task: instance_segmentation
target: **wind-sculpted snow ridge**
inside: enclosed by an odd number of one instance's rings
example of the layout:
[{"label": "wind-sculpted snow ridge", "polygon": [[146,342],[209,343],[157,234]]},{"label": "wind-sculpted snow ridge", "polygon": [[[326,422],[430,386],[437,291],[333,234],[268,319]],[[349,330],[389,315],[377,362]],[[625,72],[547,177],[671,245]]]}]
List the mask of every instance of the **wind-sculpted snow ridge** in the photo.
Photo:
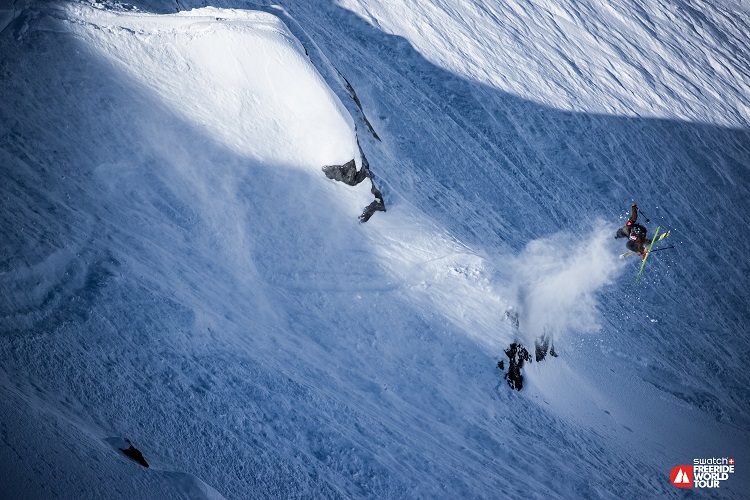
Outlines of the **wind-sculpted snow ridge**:
[{"label": "wind-sculpted snow ridge", "polygon": [[494,2],[470,0],[419,0],[387,4],[374,0],[345,0],[342,4],[385,32],[405,37],[424,57],[458,75],[542,104],[566,110],[629,116],[671,118],[732,127],[746,127],[750,121],[750,67],[747,57],[747,34],[750,30],[750,12],[737,0],[718,3],[705,0],[696,0],[689,3],[657,0],[600,2],[595,0],[557,0]]},{"label": "wind-sculpted snow ridge", "polygon": [[[139,81],[175,112],[200,127],[205,127],[210,136],[239,154],[253,160],[268,160],[319,166],[344,154],[350,159],[357,153],[351,117],[308,60],[304,48],[277,17],[265,12],[203,8],[165,16],[142,13],[115,13],[74,4],[64,12],[76,21],[70,26],[86,44],[134,80]],[[279,141],[269,131],[284,135],[290,146],[282,150],[277,147]]]}]

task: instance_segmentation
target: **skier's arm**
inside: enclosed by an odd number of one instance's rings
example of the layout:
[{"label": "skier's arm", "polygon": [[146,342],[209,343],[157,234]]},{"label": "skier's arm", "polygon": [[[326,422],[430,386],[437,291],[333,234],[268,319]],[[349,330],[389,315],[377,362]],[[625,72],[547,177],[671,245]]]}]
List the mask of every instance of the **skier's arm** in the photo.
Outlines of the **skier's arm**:
[{"label": "skier's arm", "polygon": [[629,219],[630,223],[635,223],[637,218],[637,204],[633,203],[631,207],[631,215]]},{"label": "skier's arm", "polygon": [[615,238],[623,238],[629,236],[627,230],[626,232],[626,227],[631,225],[634,224],[637,218],[637,204],[633,203],[631,207],[631,215],[629,219],[628,224],[623,228],[618,229],[617,234],[616,232]]}]

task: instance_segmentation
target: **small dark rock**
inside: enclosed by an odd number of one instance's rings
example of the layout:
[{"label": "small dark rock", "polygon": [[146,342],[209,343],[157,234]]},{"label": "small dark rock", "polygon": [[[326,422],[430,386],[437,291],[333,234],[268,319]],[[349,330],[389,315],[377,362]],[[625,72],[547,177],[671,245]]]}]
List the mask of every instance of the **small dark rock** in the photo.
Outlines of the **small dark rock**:
[{"label": "small dark rock", "polygon": [[359,217],[361,223],[367,222],[376,211],[381,211],[385,212],[386,210],[385,206],[382,199],[376,199],[367,206]]},{"label": "small dark rock", "polygon": [[119,448],[122,453],[133,460],[137,462],[148,469],[149,465],[140,451],[134,447],[130,441],[126,438],[126,442],[131,445],[127,449]]},{"label": "small dark rock", "polygon": [[548,353],[553,357],[557,357],[552,341],[548,335],[543,335],[540,339],[535,342],[535,360],[538,362],[544,360]]},{"label": "small dark rock", "polygon": [[331,179],[342,182],[353,187],[357,185],[367,178],[367,171],[363,168],[358,171],[357,172],[355,160],[353,159],[343,165],[327,165],[322,168],[326,176]]}]

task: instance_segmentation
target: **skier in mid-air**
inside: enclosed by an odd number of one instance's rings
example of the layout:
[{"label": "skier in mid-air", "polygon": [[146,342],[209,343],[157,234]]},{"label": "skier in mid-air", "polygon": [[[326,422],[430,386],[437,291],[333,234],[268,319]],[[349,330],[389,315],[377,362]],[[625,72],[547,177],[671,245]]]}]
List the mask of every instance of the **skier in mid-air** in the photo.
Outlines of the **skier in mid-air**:
[{"label": "skier in mid-air", "polygon": [[631,215],[626,224],[617,231],[615,238],[620,238],[627,237],[628,239],[626,246],[629,250],[638,254],[644,259],[648,250],[647,245],[648,241],[646,236],[647,230],[644,226],[636,223],[638,212],[638,208],[636,203],[633,203],[631,207]]}]

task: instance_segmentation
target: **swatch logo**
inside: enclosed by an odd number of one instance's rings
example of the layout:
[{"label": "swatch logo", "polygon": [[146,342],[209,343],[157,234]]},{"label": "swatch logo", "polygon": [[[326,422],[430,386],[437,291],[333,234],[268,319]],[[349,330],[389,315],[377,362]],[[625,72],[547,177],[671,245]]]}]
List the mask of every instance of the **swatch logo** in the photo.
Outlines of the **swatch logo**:
[{"label": "swatch logo", "polygon": [[675,487],[682,488],[720,488],[722,483],[730,478],[735,473],[735,462],[734,458],[724,457],[713,457],[709,458],[695,458],[692,465],[680,465],[673,468],[670,474],[670,480]]}]

